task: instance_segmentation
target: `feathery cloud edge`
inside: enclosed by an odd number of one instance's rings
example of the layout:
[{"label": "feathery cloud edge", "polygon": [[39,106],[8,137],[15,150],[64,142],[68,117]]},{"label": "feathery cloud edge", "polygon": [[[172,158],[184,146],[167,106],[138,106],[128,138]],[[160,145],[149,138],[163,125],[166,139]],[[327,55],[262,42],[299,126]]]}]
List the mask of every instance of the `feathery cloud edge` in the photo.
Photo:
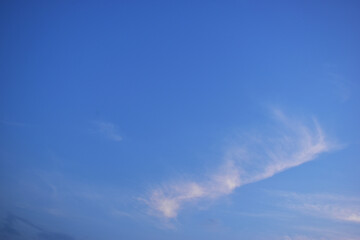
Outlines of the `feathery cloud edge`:
[{"label": "feathery cloud edge", "polygon": [[286,199],[286,203],[282,205],[293,210],[304,214],[322,218],[335,220],[338,221],[355,223],[360,224],[360,198],[343,196],[330,194],[304,194],[288,192],[281,192],[277,194]]},{"label": "feathery cloud edge", "polygon": [[157,188],[151,190],[149,196],[143,200],[149,208],[149,213],[166,219],[175,219],[184,204],[191,202],[208,199],[215,199],[230,194],[237,188],[247,184],[263,180],[269,178],[278,173],[297,166],[315,159],[320,154],[332,150],[337,147],[327,140],[319,124],[314,119],[312,127],[298,121],[293,120],[284,115],[279,109],[273,109],[273,115],[278,125],[278,133],[273,137],[264,137],[260,139],[252,140],[244,146],[243,144],[229,150],[222,159],[223,163],[216,172],[203,181],[185,181],[169,184],[164,184]]}]

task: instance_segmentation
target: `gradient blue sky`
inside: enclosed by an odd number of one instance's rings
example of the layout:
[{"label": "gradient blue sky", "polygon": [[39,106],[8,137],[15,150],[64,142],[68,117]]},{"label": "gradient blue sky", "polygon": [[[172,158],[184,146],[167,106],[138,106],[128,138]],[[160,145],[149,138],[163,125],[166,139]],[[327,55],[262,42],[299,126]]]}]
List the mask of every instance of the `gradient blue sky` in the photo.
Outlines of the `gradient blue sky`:
[{"label": "gradient blue sky", "polygon": [[[350,240],[360,239],[360,83],[360,5],[358,1],[9,1],[0,2],[0,197],[1,239],[213,239]],[[7,216],[14,216],[11,227],[22,234],[16,235],[9,230]],[[42,229],[36,229],[21,219],[28,221]]]}]

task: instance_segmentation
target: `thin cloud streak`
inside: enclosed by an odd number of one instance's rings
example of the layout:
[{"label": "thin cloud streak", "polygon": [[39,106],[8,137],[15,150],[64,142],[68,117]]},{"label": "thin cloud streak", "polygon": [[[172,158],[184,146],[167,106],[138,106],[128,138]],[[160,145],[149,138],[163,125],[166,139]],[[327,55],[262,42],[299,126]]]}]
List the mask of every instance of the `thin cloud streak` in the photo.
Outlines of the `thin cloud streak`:
[{"label": "thin cloud streak", "polygon": [[223,159],[223,163],[219,169],[202,181],[192,181],[163,184],[162,186],[151,190],[148,197],[142,200],[148,205],[150,214],[166,219],[175,219],[184,204],[205,200],[215,199],[232,193],[238,187],[272,177],[276,174],[309,161],[313,160],[320,154],[332,150],[335,146],[327,141],[321,127],[314,119],[312,128],[300,122],[294,121],[288,118],[280,110],[274,110],[273,113],[277,123],[279,131],[274,134],[275,137],[265,137],[252,139],[229,150]]},{"label": "thin cloud streak", "polygon": [[346,222],[350,222],[360,224],[360,199],[334,195],[316,194],[308,194],[286,193],[282,193],[281,196],[287,199],[288,203],[284,206],[293,210],[298,211],[304,214],[310,215],[323,218]]}]

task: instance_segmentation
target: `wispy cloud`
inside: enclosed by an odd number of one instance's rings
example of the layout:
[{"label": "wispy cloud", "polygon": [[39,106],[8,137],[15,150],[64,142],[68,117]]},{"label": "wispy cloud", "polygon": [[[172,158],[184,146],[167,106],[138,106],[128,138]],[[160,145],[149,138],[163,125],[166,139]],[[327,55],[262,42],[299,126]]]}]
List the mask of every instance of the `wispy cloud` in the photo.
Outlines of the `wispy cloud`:
[{"label": "wispy cloud", "polygon": [[185,204],[208,199],[215,199],[225,195],[231,194],[235,189],[243,185],[259,181],[271,177],[276,174],[290,168],[298,166],[314,159],[321,153],[329,151],[333,149],[334,145],[329,143],[317,121],[313,120],[310,125],[291,119],[284,115],[281,111],[274,109],[272,112],[276,122],[276,130],[271,136],[255,137],[250,138],[243,142],[228,150],[222,160],[223,164],[212,174],[199,181],[181,181],[174,183],[166,183],[156,188],[152,189],[147,197],[143,200],[148,206],[151,214],[168,219],[176,218],[180,210]]},{"label": "wispy cloud", "polygon": [[73,240],[74,238],[68,234],[48,231],[28,220],[19,216],[9,213],[4,220],[3,226],[0,230],[0,235],[1,239],[47,239],[52,240],[60,239]]},{"label": "wispy cloud", "polygon": [[[8,198],[6,194],[0,194],[0,201],[10,209],[27,209],[36,212],[45,213],[57,218],[70,219],[85,219],[89,221],[93,221],[97,214],[102,214],[102,216],[119,217],[129,217],[138,213],[131,205],[134,198],[127,196],[131,194],[124,194],[121,187],[109,184],[103,185],[90,184],[86,181],[82,181],[76,180],[67,175],[57,172],[38,170],[31,170],[15,177],[7,178],[6,185],[11,189],[6,192],[12,192],[12,198]],[[81,208],[79,208],[79,203],[81,203]],[[0,189],[2,193],[5,191]]]},{"label": "wispy cloud", "polygon": [[350,78],[339,72],[338,66],[331,64],[325,64],[324,67],[325,73],[328,80],[329,78],[329,82],[332,86],[333,95],[334,94],[343,102],[349,101],[352,96],[354,91],[355,84]]},{"label": "wispy cloud", "polygon": [[281,196],[287,200],[287,204],[284,205],[289,208],[300,212],[305,214],[318,217],[331,219],[339,221],[356,223],[360,223],[360,198],[348,197],[341,196],[337,195],[321,194],[309,194],[287,193],[282,193]]},{"label": "wispy cloud", "polygon": [[[358,231],[349,231],[349,228],[342,228],[337,225],[331,228],[327,227],[305,226],[303,226],[295,225],[292,234],[287,234],[281,239],[286,240],[360,240],[359,236]],[[279,239],[279,237],[278,237],[274,239]]]},{"label": "wispy cloud", "polygon": [[94,122],[97,127],[97,131],[104,136],[109,139],[115,141],[122,141],[123,139],[121,135],[119,133],[118,126],[112,123],[108,122],[96,121],[98,122]]}]

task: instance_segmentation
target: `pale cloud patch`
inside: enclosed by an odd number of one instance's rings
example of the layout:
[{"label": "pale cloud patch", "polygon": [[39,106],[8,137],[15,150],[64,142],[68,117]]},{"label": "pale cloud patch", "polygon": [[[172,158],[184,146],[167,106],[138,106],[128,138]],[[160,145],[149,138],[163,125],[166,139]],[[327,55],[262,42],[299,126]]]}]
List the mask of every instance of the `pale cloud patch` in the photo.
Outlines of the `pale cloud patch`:
[{"label": "pale cloud patch", "polygon": [[340,98],[342,102],[346,102],[347,101],[351,98],[352,94],[352,88],[354,87],[352,83],[352,82],[347,79],[345,79],[342,75],[334,73],[335,72],[330,72],[328,73],[332,84],[334,88],[334,91],[339,98]]},{"label": "pale cloud patch", "polygon": [[146,199],[142,199],[150,208],[150,213],[157,216],[169,219],[177,217],[178,213],[183,205],[186,203],[204,199],[215,199],[221,196],[229,194],[241,185],[239,172],[232,161],[228,161],[215,173],[210,176],[205,180],[197,182],[193,181],[185,182],[185,181],[176,183],[163,185],[163,186],[152,190],[149,197]]},{"label": "pale cloud patch", "polygon": [[293,210],[295,210],[308,215],[340,221],[346,222],[350,222],[360,224],[360,198],[346,197],[337,195],[321,194],[308,194],[286,193],[281,194],[288,202],[285,206]]},{"label": "pale cloud patch", "polygon": [[299,121],[291,119],[286,116],[281,111],[274,109],[272,114],[276,120],[276,131],[270,136],[257,136],[236,144],[226,152],[222,160],[221,166],[211,174],[199,181],[181,181],[174,183],[167,183],[151,190],[149,195],[143,200],[148,206],[151,214],[168,219],[176,218],[180,210],[187,203],[196,202],[200,200],[212,200],[230,194],[237,188],[243,185],[259,181],[271,177],[276,174],[309,161],[313,160],[320,154],[334,149],[336,145],[329,143],[316,119],[307,125]]},{"label": "pale cloud patch", "polygon": [[153,210],[153,213],[157,215],[163,216],[166,218],[173,218],[177,216],[180,207],[183,203],[188,201],[192,201],[205,196],[206,194],[204,187],[197,183],[193,182],[186,183],[182,183],[164,186],[161,188],[153,190],[149,198],[144,200],[147,204],[151,206],[151,210]]},{"label": "pale cloud patch", "polygon": [[319,240],[358,240],[360,239],[359,234],[355,231],[351,231],[350,232],[348,228],[340,228],[336,227],[330,228],[326,227],[326,228],[322,227],[310,226],[295,226],[295,227],[294,231],[298,233],[290,234],[288,234],[284,236],[284,240],[299,240],[303,238],[304,239]]},{"label": "pale cloud patch", "polygon": [[105,214],[102,216],[117,217],[128,217],[137,214],[137,210],[129,204],[134,200],[122,193],[126,190],[120,188],[119,186],[90,184],[85,181],[76,180],[59,172],[55,172],[38,170],[31,170],[31,171],[15,177],[9,180],[7,184],[12,188],[12,198],[7,199],[0,195],[0,201],[4,204],[8,205],[10,209],[26,209],[36,213],[46,213],[50,215],[64,219],[83,219],[90,222],[98,218],[96,214]]},{"label": "pale cloud patch", "polygon": [[123,139],[123,138],[119,133],[119,131],[118,126],[110,122],[101,122],[97,121],[99,122],[94,122],[97,128],[97,132],[109,139],[115,141],[122,141]]}]

